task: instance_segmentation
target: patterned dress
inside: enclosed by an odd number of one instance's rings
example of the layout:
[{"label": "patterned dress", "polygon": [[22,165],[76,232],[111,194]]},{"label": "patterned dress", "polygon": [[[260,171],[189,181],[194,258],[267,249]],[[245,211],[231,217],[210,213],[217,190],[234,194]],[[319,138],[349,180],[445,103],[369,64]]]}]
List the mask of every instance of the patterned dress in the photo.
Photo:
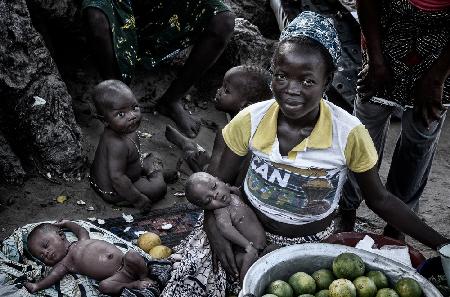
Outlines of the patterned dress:
[{"label": "patterned dress", "polygon": [[228,11],[228,7],[219,0],[193,0],[179,1],[175,0],[155,1],[109,0],[83,0],[82,9],[93,7],[102,10],[108,18],[111,27],[114,50],[121,75],[123,81],[127,83],[131,81],[136,63],[141,62],[146,66],[152,68],[173,56],[181,50],[193,45],[204,30],[213,16],[221,12]]},{"label": "patterned dress", "polygon": [[[387,63],[392,68],[393,78],[392,89],[380,91],[375,97],[386,99],[379,101],[375,98],[375,102],[394,106],[409,107],[413,107],[414,84],[440,55],[442,51],[450,43],[450,9],[438,11],[424,11],[414,6],[407,0],[382,0],[381,27],[382,50]],[[444,85],[443,98],[443,104],[450,105],[450,78],[447,78]],[[363,67],[368,63],[366,47],[363,40]]]}]

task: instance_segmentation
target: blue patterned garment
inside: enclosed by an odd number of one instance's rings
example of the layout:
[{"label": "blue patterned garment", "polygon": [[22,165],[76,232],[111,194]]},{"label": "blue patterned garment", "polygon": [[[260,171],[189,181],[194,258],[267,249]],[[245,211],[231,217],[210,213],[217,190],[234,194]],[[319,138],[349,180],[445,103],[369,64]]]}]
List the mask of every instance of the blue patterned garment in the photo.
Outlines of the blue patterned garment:
[{"label": "blue patterned garment", "polygon": [[305,36],[314,39],[323,45],[329,52],[335,65],[337,65],[341,55],[341,45],[336,31],[332,22],[332,20],[314,12],[308,11],[304,11],[295,18],[281,33],[279,41],[294,37]]}]

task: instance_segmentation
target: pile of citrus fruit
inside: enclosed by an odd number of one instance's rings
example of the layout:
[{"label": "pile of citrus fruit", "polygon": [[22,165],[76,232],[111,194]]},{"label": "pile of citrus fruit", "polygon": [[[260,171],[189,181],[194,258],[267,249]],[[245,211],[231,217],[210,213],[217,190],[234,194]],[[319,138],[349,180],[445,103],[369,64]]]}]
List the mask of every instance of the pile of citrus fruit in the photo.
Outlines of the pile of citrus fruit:
[{"label": "pile of citrus fruit", "polygon": [[274,280],[266,289],[266,294],[261,297],[369,297],[418,297],[422,296],[422,290],[419,284],[414,279],[405,277],[398,280],[392,288],[389,287],[389,282],[385,274],[380,271],[370,271],[366,272],[365,264],[358,255],[351,253],[342,253],[334,259],[331,269],[321,269],[316,271],[310,275],[304,272],[297,272],[290,276],[287,281],[281,280]]},{"label": "pile of citrus fruit", "polygon": [[154,259],[162,259],[166,258],[170,256],[172,252],[170,248],[166,246],[162,245],[162,243],[160,237],[156,234],[151,232],[147,232],[141,235],[140,235],[137,241],[137,244],[139,248],[140,248],[147,253]]}]

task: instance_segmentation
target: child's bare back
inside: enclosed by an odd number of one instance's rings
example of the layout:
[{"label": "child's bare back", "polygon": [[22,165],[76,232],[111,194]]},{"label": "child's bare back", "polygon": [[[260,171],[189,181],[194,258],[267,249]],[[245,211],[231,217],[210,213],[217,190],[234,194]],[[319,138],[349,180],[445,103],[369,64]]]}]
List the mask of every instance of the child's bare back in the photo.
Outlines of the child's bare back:
[{"label": "child's bare back", "polygon": [[[81,274],[99,281],[99,289],[102,293],[109,294],[118,294],[123,288],[138,289],[143,289],[155,283],[147,277],[148,271],[145,261],[142,256],[135,251],[129,251],[125,254],[114,245],[105,241],[94,239],[90,239],[87,231],[76,223],[65,220],[55,224],[51,224],[45,223],[37,226],[28,236],[28,248],[31,254],[46,264],[54,267],[47,277],[35,283],[28,282],[24,286],[32,293],[49,287],[57,282],[69,273]],[[60,227],[67,228],[78,236],[78,241],[70,243],[66,238]]]}]

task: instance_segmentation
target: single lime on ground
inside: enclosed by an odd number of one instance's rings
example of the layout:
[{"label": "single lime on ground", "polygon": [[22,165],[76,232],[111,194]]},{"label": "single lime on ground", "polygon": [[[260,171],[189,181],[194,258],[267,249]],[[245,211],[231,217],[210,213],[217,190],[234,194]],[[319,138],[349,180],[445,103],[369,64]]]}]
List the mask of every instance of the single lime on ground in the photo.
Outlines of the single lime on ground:
[{"label": "single lime on ground", "polygon": [[269,285],[266,291],[267,293],[277,295],[275,296],[282,297],[292,297],[293,295],[293,290],[290,285],[286,282],[281,280],[276,280],[269,284]]},{"label": "single lime on ground", "polygon": [[422,294],[422,290],[420,286],[417,281],[411,278],[406,277],[404,278],[399,279],[395,285],[395,290],[400,297],[420,297]]},{"label": "single lime on ground", "polygon": [[383,288],[377,291],[376,297],[399,297],[399,295],[393,289],[389,288]]},{"label": "single lime on ground", "polygon": [[350,280],[353,280],[358,277],[364,275],[365,265],[361,258],[357,255],[353,253],[342,253],[336,257],[333,261],[332,268],[333,268],[333,272],[337,278],[342,278]]},{"label": "single lime on ground", "polygon": [[289,285],[293,288],[294,292],[296,295],[307,294],[314,294],[316,290],[316,283],[314,279],[308,274],[304,272],[297,272],[290,276],[288,280]]},{"label": "single lime on ground", "polygon": [[374,282],[378,290],[382,289],[383,288],[388,288],[389,286],[389,282],[386,276],[383,272],[379,271],[370,271],[365,275],[368,277]]},{"label": "single lime on ground", "polygon": [[356,297],[356,289],[352,282],[350,280],[346,279],[338,279],[334,281],[330,284],[329,291],[329,296],[332,297]]},{"label": "single lime on ground", "polygon": [[357,293],[358,297],[373,297],[375,296],[377,292],[377,288],[374,282],[369,278],[365,276],[361,276],[356,278],[353,282],[355,286]]},{"label": "single lime on ground", "polygon": [[316,284],[318,290],[328,289],[330,285],[335,279],[334,275],[332,271],[328,269],[321,269],[316,271],[312,274],[312,278],[315,280]]},{"label": "single lime on ground", "polygon": [[315,297],[328,297],[330,296],[329,291],[328,289],[323,289],[325,290],[321,290],[315,294]]}]

